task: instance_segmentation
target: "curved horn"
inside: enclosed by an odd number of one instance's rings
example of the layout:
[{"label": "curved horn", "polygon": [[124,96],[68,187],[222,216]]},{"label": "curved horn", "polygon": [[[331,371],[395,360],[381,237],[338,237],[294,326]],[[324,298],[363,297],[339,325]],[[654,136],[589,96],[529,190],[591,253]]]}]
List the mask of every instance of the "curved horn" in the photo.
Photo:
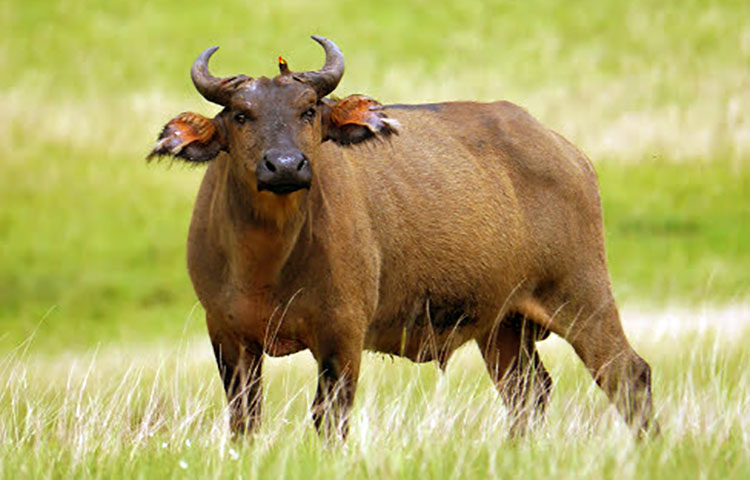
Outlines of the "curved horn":
[{"label": "curved horn", "polygon": [[299,73],[295,75],[299,80],[309,85],[315,89],[320,99],[330,93],[336,88],[342,77],[344,72],[344,56],[340,49],[331,41],[322,36],[314,35],[311,38],[320,44],[324,49],[326,57],[324,66],[319,71]]},{"label": "curved horn", "polygon": [[219,105],[226,106],[231,98],[232,90],[250,78],[243,75],[225,78],[214,77],[208,70],[208,62],[212,55],[219,49],[218,45],[205,50],[197,57],[192,66],[191,71],[191,78],[196,88],[201,95],[208,100]]}]

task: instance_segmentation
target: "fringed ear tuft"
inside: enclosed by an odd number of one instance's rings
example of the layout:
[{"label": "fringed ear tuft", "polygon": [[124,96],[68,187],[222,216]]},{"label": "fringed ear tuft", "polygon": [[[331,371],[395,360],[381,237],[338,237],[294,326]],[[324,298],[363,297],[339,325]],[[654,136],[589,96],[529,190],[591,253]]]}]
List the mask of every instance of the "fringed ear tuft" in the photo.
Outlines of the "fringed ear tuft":
[{"label": "fringed ear tuft", "polygon": [[204,162],[213,159],[224,147],[220,134],[213,120],[192,112],[185,112],[170,120],[165,126],[159,136],[157,143],[147,157],[148,162],[155,157],[170,156],[180,158],[192,162]]},{"label": "fringed ear tuft", "polygon": [[328,133],[329,138],[340,144],[347,144],[358,143],[378,135],[385,136],[398,133],[400,126],[399,122],[386,116],[380,103],[371,98],[361,95],[353,95],[337,101],[327,101],[328,105],[331,109]]}]

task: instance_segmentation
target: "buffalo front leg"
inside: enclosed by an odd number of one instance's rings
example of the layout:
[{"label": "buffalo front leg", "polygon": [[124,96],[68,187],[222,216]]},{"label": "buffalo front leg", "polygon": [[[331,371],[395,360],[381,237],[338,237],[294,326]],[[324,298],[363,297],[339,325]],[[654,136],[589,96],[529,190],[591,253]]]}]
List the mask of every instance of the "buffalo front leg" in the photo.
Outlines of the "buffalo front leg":
[{"label": "buffalo front leg", "polygon": [[251,432],[256,429],[260,422],[262,397],[262,363],[263,355],[260,349],[248,349],[234,339],[229,339],[221,334],[212,334],[211,339],[217,364],[226,395],[230,417],[229,421],[232,434],[237,435]]},{"label": "buffalo front leg", "polygon": [[552,379],[543,364],[535,346],[538,326],[515,314],[511,314],[488,334],[478,340],[489,373],[510,413],[511,419],[511,436],[518,436],[524,433],[533,418],[543,418],[552,388]]},{"label": "buffalo front leg", "polygon": [[327,439],[337,437],[343,439],[348,435],[348,421],[356,390],[362,351],[361,343],[348,339],[344,342],[338,342],[334,340],[325,341],[325,347],[314,352],[318,365],[318,382],[316,395],[312,407],[313,420],[318,433]]}]

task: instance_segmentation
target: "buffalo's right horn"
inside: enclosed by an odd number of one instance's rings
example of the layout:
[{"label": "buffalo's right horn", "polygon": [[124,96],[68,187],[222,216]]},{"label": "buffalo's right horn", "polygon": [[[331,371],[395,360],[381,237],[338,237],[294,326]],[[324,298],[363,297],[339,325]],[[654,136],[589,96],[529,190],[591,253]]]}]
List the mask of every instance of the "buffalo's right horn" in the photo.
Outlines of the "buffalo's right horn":
[{"label": "buffalo's right horn", "polygon": [[208,70],[208,62],[211,56],[219,49],[218,45],[205,50],[197,57],[192,66],[191,71],[191,78],[197,90],[203,97],[212,102],[226,107],[235,88],[246,81],[251,79],[244,75],[239,75],[231,77],[223,78],[214,77]]}]

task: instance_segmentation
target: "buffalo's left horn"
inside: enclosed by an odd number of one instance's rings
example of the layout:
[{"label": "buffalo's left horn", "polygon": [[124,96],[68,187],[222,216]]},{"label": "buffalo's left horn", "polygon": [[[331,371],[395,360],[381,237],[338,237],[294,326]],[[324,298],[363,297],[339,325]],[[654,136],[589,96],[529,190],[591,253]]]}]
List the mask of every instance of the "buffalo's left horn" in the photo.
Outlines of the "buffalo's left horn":
[{"label": "buffalo's left horn", "polygon": [[212,102],[223,106],[227,106],[234,89],[242,83],[251,79],[243,75],[239,75],[231,77],[223,78],[214,77],[208,70],[208,62],[211,56],[219,49],[218,45],[205,50],[197,57],[192,66],[191,71],[191,78],[196,88],[203,97]]},{"label": "buffalo's left horn", "polygon": [[320,70],[312,72],[307,72],[295,74],[298,79],[314,88],[320,98],[330,93],[336,88],[342,77],[344,72],[344,56],[340,49],[331,41],[321,36],[313,35],[312,39],[319,43],[324,49],[326,57],[325,64]]}]

